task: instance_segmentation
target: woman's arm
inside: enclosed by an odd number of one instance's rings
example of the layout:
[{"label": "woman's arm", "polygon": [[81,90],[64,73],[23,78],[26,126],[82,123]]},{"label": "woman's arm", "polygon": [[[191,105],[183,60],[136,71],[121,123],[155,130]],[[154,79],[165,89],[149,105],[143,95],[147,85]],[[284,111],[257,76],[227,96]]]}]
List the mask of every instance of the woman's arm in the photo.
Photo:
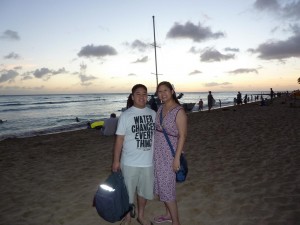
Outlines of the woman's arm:
[{"label": "woman's arm", "polygon": [[180,109],[182,110],[179,110],[177,115],[176,118],[176,124],[178,131],[178,141],[177,146],[176,153],[174,161],[173,166],[174,171],[177,171],[180,166],[180,156],[183,150],[183,149],[187,134],[187,117],[185,112],[184,109]]}]

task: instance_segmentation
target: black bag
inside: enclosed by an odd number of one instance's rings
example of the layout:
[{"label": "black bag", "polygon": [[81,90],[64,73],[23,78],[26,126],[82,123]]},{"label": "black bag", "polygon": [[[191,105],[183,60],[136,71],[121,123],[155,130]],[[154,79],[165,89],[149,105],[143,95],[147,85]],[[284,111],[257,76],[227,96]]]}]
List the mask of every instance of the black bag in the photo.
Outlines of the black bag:
[{"label": "black bag", "polygon": [[121,171],[117,172],[113,172],[106,180],[103,184],[100,184],[94,198],[94,202],[93,206],[97,208],[96,209],[99,215],[105,220],[112,223],[122,220],[125,215],[132,209],[129,203],[129,199],[128,194]]}]

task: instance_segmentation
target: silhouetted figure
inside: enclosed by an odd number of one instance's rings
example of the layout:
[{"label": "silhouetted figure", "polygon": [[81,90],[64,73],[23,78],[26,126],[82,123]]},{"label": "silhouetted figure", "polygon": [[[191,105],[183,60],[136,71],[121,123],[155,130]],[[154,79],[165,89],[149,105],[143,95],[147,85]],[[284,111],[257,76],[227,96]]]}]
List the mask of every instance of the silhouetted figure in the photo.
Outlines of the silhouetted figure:
[{"label": "silhouetted figure", "polygon": [[244,98],[244,104],[247,104],[248,99],[247,94],[246,94]]},{"label": "silhouetted figure", "polygon": [[242,94],[239,92],[238,91],[237,98],[237,105],[242,105]]},{"label": "silhouetted figure", "polygon": [[208,100],[208,110],[210,111],[214,103],[214,99],[211,93],[211,92],[210,90],[207,98]]},{"label": "silhouetted figure", "polygon": [[201,98],[199,101],[199,111],[202,111],[203,109],[203,100]]},{"label": "silhouetted figure", "polygon": [[274,92],[272,88],[270,88],[270,97],[272,101],[274,97]]}]

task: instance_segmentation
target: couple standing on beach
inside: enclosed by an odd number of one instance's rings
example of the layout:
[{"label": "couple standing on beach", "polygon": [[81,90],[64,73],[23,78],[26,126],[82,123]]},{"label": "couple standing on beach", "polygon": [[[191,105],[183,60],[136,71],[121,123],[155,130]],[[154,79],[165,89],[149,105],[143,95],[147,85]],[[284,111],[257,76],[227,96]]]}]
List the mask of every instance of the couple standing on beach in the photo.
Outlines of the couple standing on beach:
[{"label": "couple standing on beach", "polygon": [[[142,84],[138,84],[133,86],[130,98],[130,108],[123,112],[119,118],[114,149],[114,154],[112,168],[114,172],[121,169],[128,192],[130,204],[133,204],[135,200],[135,194],[137,191],[137,201],[138,213],[137,222],[142,225],[146,225],[153,224],[145,219],[144,212],[147,200],[152,200],[155,195],[159,196],[160,201],[164,202],[166,210],[166,214],[154,217],[154,222],[159,223],[170,222],[174,225],[180,225],[176,197],[176,171],[178,171],[180,164],[180,157],[186,137],[187,131],[187,118],[184,110],[179,103],[173,86],[168,82],[164,81],[159,84],[156,90],[159,98],[163,103],[156,112],[146,107],[147,99],[147,88]],[[172,156],[169,146],[162,130],[162,126],[165,129],[176,152],[175,157]],[[122,221],[121,225],[129,225],[131,221],[129,212]],[[160,121],[160,116],[161,112],[163,117],[162,124]]]}]

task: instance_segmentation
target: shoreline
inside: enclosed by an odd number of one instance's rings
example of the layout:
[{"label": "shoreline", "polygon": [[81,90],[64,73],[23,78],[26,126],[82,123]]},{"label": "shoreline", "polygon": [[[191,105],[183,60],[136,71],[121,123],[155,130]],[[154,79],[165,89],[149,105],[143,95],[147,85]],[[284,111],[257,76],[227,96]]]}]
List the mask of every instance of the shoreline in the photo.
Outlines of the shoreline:
[{"label": "shoreline", "polygon": [[[211,111],[188,113],[188,135],[184,150],[189,164],[189,173],[186,182],[177,185],[177,197],[180,218],[182,224],[209,225],[213,224],[248,225],[278,224],[283,225],[296,225],[300,220],[300,142],[300,108],[292,108],[287,104],[282,104],[280,99],[275,99],[273,104],[263,107],[256,104],[229,107],[227,110],[217,109]],[[111,224],[100,218],[92,204],[93,197],[99,184],[106,179],[110,171],[114,141],[114,137],[99,136],[99,130],[89,129],[25,138],[13,138],[0,141],[1,177],[0,198],[0,224],[25,224],[38,225],[42,224],[87,225],[97,224],[106,225]],[[150,219],[164,212],[164,206],[157,200],[148,201],[146,209],[146,217]],[[138,223],[133,219],[133,225]]]},{"label": "shoreline", "polygon": [[[20,134],[16,134],[4,135],[0,136],[0,142],[7,139],[20,139],[33,137],[40,136],[50,135],[54,134],[65,133],[79,130],[83,130],[87,129],[87,125],[88,124],[80,122],[82,123],[70,125],[64,127],[69,127],[67,128],[69,129],[65,128],[64,129],[60,127],[52,128],[45,129],[41,131],[24,132]],[[230,108],[235,107],[233,104],[229,104],[224,106],[218,107],[213,107],[211,110],[211,111],[218,110],[226,108]],[[208,111],[207,107],[205,107],[202,111],[194,110],[186,113],[191,113],[204,112]],[[259,101],[255,101],[257,102],[251,102],[246,104],[260,103],[259,102]],[[194,107],[198,108],[197,107],[197,102]],[[75,127],[70,127],[73,126]]]}]

